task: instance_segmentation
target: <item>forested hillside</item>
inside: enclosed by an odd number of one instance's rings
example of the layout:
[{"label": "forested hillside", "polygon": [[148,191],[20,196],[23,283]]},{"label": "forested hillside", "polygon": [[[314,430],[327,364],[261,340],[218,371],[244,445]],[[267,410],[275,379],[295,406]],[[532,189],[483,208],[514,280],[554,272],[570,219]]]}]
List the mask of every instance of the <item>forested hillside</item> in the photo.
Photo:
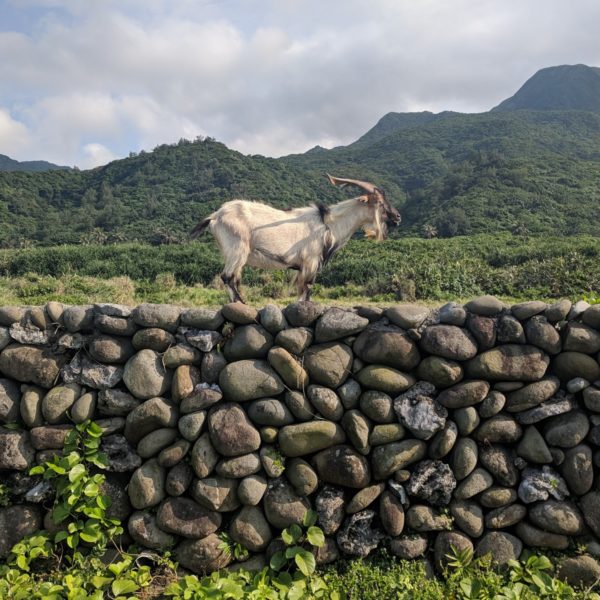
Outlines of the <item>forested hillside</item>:
[{"label": "forested hillside", "polygon": [[[478,114],[389,113],[352,145],[326,150],[318,147],[307,153],[276,159],[241,154],[210,138],[159,146],[151,152],[143,152],[90,171],[63,170],[38,173],[0,172],[0,247],[73,243],[101,243],[138,240],[157,244],[183,241],[194,224],[229,199],[239,197],[262,200],[278,207],[303,205],[318,200],[329,203],[349,195],[327,184],[325,171],[339,176],[371,180],[386,189],[389,199],[402,210],[403,222],[393,235],[402,236],[448,237],[493,232],[505,232],[556,235],[588,234],[600,236],[600,112],[571,110],[504,110]],[[557,72],[547,69],[549,78],[534,76],[535,89],[557,88]],[[589,78],[598,76],[595,69],[586,68],[582,96],[591,95]],[[562,79],[569,82],[581,80],[579,65],[567,74],[559,67]],[[518,106],[527,108],[527,96]]]}]

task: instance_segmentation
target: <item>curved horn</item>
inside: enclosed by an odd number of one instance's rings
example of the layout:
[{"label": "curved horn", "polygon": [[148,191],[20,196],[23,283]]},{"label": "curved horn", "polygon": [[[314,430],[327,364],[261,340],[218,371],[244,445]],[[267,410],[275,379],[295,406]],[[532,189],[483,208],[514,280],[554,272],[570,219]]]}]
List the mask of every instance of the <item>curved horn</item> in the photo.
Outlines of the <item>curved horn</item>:
[{"label": "curved horn", "polygon": [[368,193],[372,194],[380,190],[374,184],[367,182],[358,180],[342,178],[334,177],[327,173],[326,174],[329,180],[333,185],[340,186],[354,185],[364,190]]}]

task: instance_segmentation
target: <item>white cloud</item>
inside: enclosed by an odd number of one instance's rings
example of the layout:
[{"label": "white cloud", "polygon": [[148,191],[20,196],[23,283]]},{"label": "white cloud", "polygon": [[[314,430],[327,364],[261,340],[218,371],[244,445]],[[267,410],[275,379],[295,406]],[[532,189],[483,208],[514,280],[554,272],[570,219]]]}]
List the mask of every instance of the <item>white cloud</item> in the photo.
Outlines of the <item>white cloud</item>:
[{"label": "white cloud", "polygon": [[540,67],[568,63],[600,64],[596,27],[600,14],[600,5],[594,0],[576,0],[568,5],[560,0],[519,1],[423,0],[416,2],[392,0],[330,0],[107,0],[85,4],[77,0],[12,0],[12,10],[32,11],[32,29],[20,34],[6,25],[0,35],[0,104],[11,110],[0,114],[0,142],[3,148],[62,163],[88,165],[179,138],[211,135],[244,152],[274,155],[303,151],[316,144],[336,145],[354,140],[388,111],[439,110],[484,111],[509,96]]}]

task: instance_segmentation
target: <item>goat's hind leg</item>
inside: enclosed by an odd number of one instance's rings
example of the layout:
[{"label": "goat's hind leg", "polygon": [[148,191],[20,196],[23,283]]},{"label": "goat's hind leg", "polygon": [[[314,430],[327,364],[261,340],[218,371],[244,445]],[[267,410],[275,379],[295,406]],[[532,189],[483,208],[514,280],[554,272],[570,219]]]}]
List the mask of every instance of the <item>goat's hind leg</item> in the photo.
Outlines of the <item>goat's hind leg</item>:
[{"label": "goat's hind leg", "polygon": [[221,274],[221,278],[226,288],[230,298],[231,302],[240,302],[245,303],[238,289],[239,284],[239,280],[233,275],[224,272]]}]

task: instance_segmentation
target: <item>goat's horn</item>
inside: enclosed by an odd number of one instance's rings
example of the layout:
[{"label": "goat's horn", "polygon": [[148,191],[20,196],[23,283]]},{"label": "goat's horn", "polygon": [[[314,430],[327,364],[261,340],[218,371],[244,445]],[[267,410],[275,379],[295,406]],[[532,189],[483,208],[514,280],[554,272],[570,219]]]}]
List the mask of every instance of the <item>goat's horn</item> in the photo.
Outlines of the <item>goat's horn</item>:
[{"label": "goat's horn", "polygon": [[349,185],[353,185],[358,187],[364,190],[368,193],[374,193],[378,188],[374,184],[367,182],[358,180],[342,178],[334,177],[327,173],[327,176],[330,182],[334,185],[343,187]]}]

